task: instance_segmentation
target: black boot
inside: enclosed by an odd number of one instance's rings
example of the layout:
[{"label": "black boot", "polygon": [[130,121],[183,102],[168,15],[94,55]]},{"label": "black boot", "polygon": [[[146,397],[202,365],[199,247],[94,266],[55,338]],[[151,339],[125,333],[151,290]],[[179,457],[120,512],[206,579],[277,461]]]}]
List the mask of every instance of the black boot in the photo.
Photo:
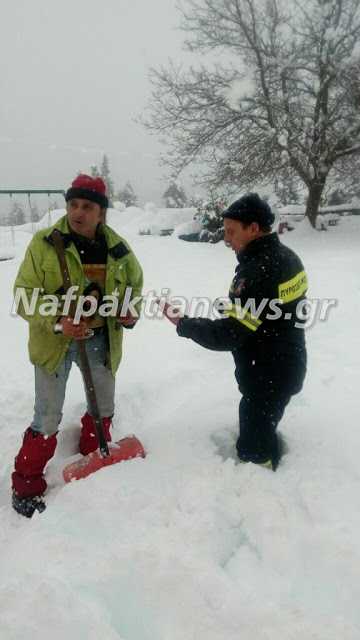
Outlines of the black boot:
[{"label": "black boot", "polygon": [[22,497],[18,495],[14,490],[12,496],[12,506],[19,514],[31,519],[36,509],[40,513],[46,509],[46,506],[43,500],[39,497]]},{"label": "black boot", "polygon": [[272,453],[272,461],[273,471],[276,471],[281,459],[288,451],[288,446],[284,437],[279,431],[275,436],[273,452]]}]

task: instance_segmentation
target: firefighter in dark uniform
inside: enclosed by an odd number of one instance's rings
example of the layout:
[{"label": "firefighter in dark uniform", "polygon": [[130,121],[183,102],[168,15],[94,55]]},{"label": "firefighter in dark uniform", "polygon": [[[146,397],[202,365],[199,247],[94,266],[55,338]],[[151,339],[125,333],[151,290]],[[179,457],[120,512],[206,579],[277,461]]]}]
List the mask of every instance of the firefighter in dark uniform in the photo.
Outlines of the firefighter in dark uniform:
[{"label": "firefighter in dark uniform", "polygon": [[241,462],[252,462],[275,470],[279,460],[279,450],[276,429],[292,396],[301,390],[306,372],[306,354],[303,307],[306,303],[307,277],[301,261],[294,251],[280,243],[278,234],[270,231],[275,218],[268,204],[256,194],[249,194],[236,201],[223,213],[225,232],[225,242],[235,251],[239,263],[229,291],[230,302],[221,318],[217,320],[184,317],[175,319],[172,312],[168,315],[168,304],[164,309],[164,313],[177,327],[178,336],[189,338],[208,349],[222,351],[231,350],[236,365],[235,374],[242,397],[239,408],[240,434],[237,443],[237,452]]}]

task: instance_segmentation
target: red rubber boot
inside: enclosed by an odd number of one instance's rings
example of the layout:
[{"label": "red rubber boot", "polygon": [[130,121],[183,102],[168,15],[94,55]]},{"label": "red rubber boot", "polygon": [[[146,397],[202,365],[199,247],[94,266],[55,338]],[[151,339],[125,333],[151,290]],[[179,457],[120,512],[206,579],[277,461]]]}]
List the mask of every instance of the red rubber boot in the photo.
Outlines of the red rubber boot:
[{"label": "red rubber boot", "polygon": [[18,454],[15,459],[15,470],[12,475],[13,501],[12,499],[13,506],[18,512],[27,517],[31,517],[36,509],[42,512],[45,508],[45,504],[39,499],[44,493],[47,487],[47,484],[44,477],[44,470],[47,463],[54,455],[57,443],[57,434],[50,436],[46,436],[33,430],[29,427],[25,433],[22,446]]}]

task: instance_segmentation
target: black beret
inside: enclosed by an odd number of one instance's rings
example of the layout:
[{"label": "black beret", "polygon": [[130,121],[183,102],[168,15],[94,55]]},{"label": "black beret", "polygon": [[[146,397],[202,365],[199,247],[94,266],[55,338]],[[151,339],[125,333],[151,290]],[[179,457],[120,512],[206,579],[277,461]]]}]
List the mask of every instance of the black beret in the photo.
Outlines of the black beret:
[{"label": "black beret", "polygon": [[264,227],[266,226],[270,226],[275,222],[275,217],[269,205],[266,201],[261,199],[257,193],[251,193],[240,198],[230,205],[222,214],[223,218],[227,218],[248,224],[255,222]]}]

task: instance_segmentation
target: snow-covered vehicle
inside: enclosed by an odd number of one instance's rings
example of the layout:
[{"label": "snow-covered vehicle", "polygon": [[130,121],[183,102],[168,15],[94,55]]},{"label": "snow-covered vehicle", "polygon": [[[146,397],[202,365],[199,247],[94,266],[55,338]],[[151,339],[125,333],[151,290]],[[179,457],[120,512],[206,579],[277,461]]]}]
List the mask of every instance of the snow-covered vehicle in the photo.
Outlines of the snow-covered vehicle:
[{"label": "snow-covered vehicle", "polygon": [[341,218],[339,214],[335,213],[324,213],[323,216],[327,222],[328,226],[334,226],[338,224]]}]

